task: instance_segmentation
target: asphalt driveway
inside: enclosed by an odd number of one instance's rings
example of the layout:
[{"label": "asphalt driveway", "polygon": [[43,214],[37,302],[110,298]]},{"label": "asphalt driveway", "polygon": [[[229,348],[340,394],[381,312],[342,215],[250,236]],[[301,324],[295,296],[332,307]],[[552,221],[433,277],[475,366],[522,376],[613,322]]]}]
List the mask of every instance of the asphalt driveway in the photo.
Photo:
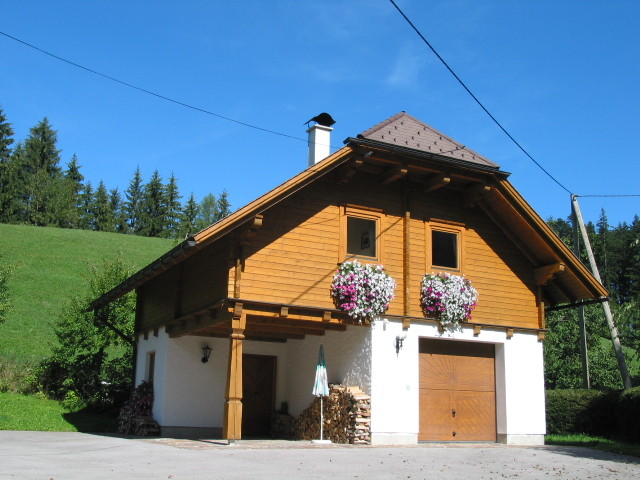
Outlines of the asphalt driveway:
[{"label": "asphalt driveway", "polygon": [[42,479],[46,480],[87,479],[173,479],[177,480],[218,479],[316,479],[337,478],[367,479],[378,478],[411,479],[591,479],[640,479],[640,459],[575,447],[517,447],[492,444],[423,444],[406,447],[385,447],[334,445],[315,445],[310,442],[263,441],[241,441],[233,446],[214,440],[147,439],[114,437],[77,433],[0,431],[0,479]]}]

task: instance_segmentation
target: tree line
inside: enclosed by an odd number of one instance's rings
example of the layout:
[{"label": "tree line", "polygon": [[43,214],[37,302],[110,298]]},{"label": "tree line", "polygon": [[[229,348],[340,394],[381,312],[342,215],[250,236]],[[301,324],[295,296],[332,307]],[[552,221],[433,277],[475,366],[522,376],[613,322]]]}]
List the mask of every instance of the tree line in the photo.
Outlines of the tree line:
[{"label": "tree line", "polygon": [[231,207],[228,194],[225,190],[217,197],[210,192],[198,202],[192,192],[183,204],[177,182],[173,173],[165,183],[158,170],[154,171],[149,180],[145,182],[139,167],[136,168],[126,190],[122,194],[117,187],[109,189],[102,180],[96,186],[82,175],[78,158],[74,153],[65,168],[61,167],[61,152],[57,147],[57,134],[46,117],[31,129],[26,139],[14,146],[13,129],[0,107],[0,223],[14,223],[132,234],[152,237],[181,238],[194,234],[228,215]]},{"label": "tree line", "polygon": [[[636,215],[630,223],[623,222],[614,227],[609,224],[606,213],[603,209],[597,222],[587,222],[586,228],[603,284],[609,291],[610,304],[626,358],[635,385],[640,384],[640,218]],[[579,329],[577,308],[550,312],[547,318],[548,335],[544,344],[546,388],[580,388],[582,384],[579,344]],[[588,305],[585,310],[588,350],[591,383],[594,388],[603,389],[622,388],[622,382],[612,348],[609,332],[601,305]],[[563,241],[573,250],[575,240],[570,219],[552,218],[546,221]],[[581,244],[580,259],[589,268],[585,247]]]}]

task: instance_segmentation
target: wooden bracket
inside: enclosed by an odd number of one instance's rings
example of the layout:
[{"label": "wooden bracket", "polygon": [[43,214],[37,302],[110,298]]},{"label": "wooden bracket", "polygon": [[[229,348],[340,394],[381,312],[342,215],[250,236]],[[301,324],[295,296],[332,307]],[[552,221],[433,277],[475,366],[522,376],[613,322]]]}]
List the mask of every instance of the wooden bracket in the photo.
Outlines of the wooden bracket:
[{"label": "wooden bracket", "polygon": [[355,175],[358,171],[364,164],[364,160],[360,158],[354,160],[348,164],[344,166],[340,173],[338,180],[338,184],[345,184],[349,182]]},{"label": "wooden bracket", "polygon": [[483,198],[481,197],[491,190],[491,187],[484,184],[485,183],[481,183],[468,187],[464,192],[464,197],[463,202],[465,208],[472,208]]},{"label": "wooden bracket", "polygon": [[236,302],[234,306],[233,317],[235,319],[237,319],[241,317],[243,313],[243,303],[241,302]]},{"label": "wooden bracket", "polygon": [[289,308],[285,306],[283,306],[280,308],[280,312],[279,316],[282,318],[284,318],[288,317],[289,313]]},{"label": "wooden bracket", "polygon": [[411,325],[411,319],[408,317],[404,317],[402,323],[402,328],[405,330],[409,329]]},{"label": "wooden bracket", "polygon": [[482,327],[480,326],[482,325],[474,325],[473,328],[473,335],[477,337],[478,336],[480,335]]},{"label": "wooden bracket", "polygon": [[331,319],[331,312],[329,311],[324,311],[323,314],[323,321],[326,322],[330,321]]},{"label": "wooden bracket", "polygon": [[405,166],[398,166],[389,170],[385,175],[385,176],[381,182],[382,185],[387,185],[396,181],[406,176],[408,172],[408,168]]},{"label": "wooden bracket", "polygon": [[506,328],[506,337],[507,339],[511,339],[513,337],[514,333],[514,328]]},{"label": "wooden bracket", "polygon": [[540,341],[544,341],[546,338],[546,332],[542,331],[538,331],[537,336],[538,340]]},{"label": "wooden bracket", "polygon": [[251,239],[256,236],[257,233],[261,228],[263,224],[263,215],[256,215],[251,219],[245,227],[240,235],[240,242],[242,245],[246,245],[250,243]]},{"label": "wooden bracket", "polygon": [[154,337],[158,337],[159,333],[159,327],[158,329],[157,327],[153,329],[153,335]]},{"label": "wooden bracket", "polygon": [[565,269],[565,265],[559,262],[535,268],[534,272],[535,276],[535,281],[536,285],[545,285],[554,278],[556,274],[563,272]]},{"label": "wooden bracket", "polygon": [[443,333],[445,332],[445,328],[444,327],[440,321],[436,321],[437,326],[438,330],[438,332],[442,334]]},{"label": "wooden bracket", "polygon": [[429,193],[433,191],[437,190],[448,185],[451,181],[451,176],[443,173],[431,178],[425,182],[423,189],[424,193]]},{"label": "wooden bracket", "polygon": [[144,340],[148,340],[149,333],[147,330],[145,331],[143,336]]}]

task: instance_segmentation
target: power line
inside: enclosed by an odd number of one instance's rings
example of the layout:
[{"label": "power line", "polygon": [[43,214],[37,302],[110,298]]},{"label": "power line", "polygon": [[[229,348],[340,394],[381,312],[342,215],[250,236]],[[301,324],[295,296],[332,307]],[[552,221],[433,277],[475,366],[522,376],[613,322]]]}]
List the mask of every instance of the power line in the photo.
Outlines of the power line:
[{"label": "power line", "polygon": [[597,195],[574,195],[577,197],[627,197],[640,197],[640,194],[603,194],[599,195],[595,194]]},{"label": "power line", "polygon": [[527,152],[490,112],[471,91],[466,85],[434,48],[394,1],[395,0],[389,0],[406,21],[454,77],[482,109],[519,149],[543,171],[547,176],[568,193],[573,193],[561,183]]},{"label": "power line", "polygon": [[[10,35],[0,30],[0,34],[22,44],[38,51],[55,59],[102,77],[125,86],[139,91],[166,101],[228,121],[250,128],[299,141],[307,142],[308,139],[297,137],[272,130],[231,118],[196,106],[191,105],[137,86],[79,64],[49,52],[27,42]],[[331,147],[335,149],[340,147]]]}]

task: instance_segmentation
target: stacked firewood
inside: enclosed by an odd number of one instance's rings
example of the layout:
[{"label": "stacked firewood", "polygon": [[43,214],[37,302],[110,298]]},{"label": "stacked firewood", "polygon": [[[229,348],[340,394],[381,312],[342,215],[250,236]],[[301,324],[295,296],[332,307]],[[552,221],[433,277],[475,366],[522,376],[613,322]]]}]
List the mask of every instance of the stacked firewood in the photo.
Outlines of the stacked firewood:
[{"label": "stacked firewood", "polygon": [[157,422],[152,418],[151,413],[153,402],[153,388],[151,384],[143,381],[134,391],[129,401],[122,408],[118,417],[119,427],[118,432],[125,434],[131,434],[141,436],[152,436],[160,434],[160,428]]},{"label": "stacked firewood", "polygon": [[[323,438],[330,440],[334,443],[370,444],[370,397],[366,395],[357,387],[348,387],[344,385],[330,385],[330,392],[328,396],[323,398],[323,415],[324,419]],[[320,439],[320,398],[315,398],[310,406],[302,412],[296,422],[296,433],[295,438],[305,440]]]}]

